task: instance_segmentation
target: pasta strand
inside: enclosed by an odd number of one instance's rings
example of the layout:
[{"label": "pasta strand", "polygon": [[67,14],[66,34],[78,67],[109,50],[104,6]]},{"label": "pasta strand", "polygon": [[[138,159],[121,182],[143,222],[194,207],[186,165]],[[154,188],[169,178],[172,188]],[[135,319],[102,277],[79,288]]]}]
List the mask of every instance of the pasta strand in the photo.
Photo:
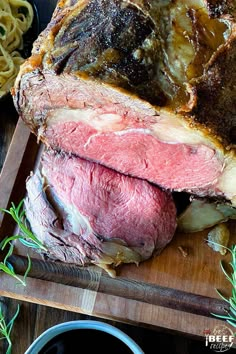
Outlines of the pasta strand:
[{"label": "pasta strand", "polygon": [[20,66],[24,61],[18,50],[23,49],[23,34],[27,32],[30,27],[31,27],[34,15],[32,6],[27,0],[1,0],[0,3],[0,97],[9,91],[14,84]]}]

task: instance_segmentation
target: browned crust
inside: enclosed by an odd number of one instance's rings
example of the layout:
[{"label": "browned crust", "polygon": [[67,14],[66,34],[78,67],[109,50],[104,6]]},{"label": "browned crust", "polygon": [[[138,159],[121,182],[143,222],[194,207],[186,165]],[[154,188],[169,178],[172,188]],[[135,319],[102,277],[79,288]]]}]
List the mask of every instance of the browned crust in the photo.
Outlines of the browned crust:
[{"label": "browned crust", "polygon": [[205,3],[211,17],[217,18],[221,16],[226,14],[230,14],[234,19],[236,15],[236,4],[235,0],[204,0]]},{"label": "browned crust", "polygon": [[[197,103],[192,112],[194,120],[205,126],[218,136],[219,136],[225,145],[235,143],[236,137],[234,133],[236,126],[236,45],[236,25],[234,25],[232,29],[232,33],[226,44],[220,48],[218,52],[209,63],[202,77],[195,81],[194,87],[196,91],[197,99]],[[228,145],[228,149],[232,146]]]}]

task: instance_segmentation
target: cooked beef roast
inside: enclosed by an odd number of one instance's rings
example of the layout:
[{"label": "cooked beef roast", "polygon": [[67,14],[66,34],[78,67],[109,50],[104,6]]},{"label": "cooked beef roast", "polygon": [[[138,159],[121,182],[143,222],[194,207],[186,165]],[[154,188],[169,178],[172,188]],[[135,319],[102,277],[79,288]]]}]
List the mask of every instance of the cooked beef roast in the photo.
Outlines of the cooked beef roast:
[{"label": "cooked beef roast", "polygon": [[194,1],[120,0],[60,0],[50,23],[35,43],[32,55],[22,67],[12,91],[16,108],[22,118],[39,139],[55,149],[65,151],[100,163],[125,174],[145,179],[170,190],[185,191],[201,196],[221,196],[236,205],[236,158],[234,149],[236,120],[236,72],[235,7],[230,0],[224,1],[224,7],[219,1],[199,0]]},{"label": "cooked beef roast", "polygon": [[171,194],[165,192],[143,180],[123,175],[96,163],[91,162],[65,154],[48,151],[42,155],[39,169],[27,180],[27,197],[25,201],[26,215],[33,231],[47,247],[49,257],[69,263],[75,263],[81,265],[93,263],[105,268],[110,264],[117,265],[121,263],[138,263],[149,258],[154,254],[159,253],[171,240],[176,230],[176,209]]}]

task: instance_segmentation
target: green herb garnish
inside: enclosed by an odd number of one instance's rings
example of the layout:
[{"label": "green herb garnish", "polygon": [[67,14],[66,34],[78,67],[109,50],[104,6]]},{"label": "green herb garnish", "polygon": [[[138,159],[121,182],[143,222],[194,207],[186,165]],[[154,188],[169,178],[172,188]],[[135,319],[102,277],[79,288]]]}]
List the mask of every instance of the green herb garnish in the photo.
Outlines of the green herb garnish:
[{"label": "green herb garnish", "polygon": [[17,224],[22,234],[6,237],[0,244],[1,250],[4,250],[7,245],[10,245],[9,249],[3,261],[4,262],[0,262],[0,270],[19,281],[23,286],[26,286],[26,278],[31,268],[31,260],[28,254],[28,265],[22,280],[15,272],[14,268],[8,259],[12,255],[14,246],[12,245],[12,241],[19,240],[23,244],[28,247],[32,248],[41,249],[47,251],[46,247],[43,244],[28,228],[26,222],[25,211],[23,208],[24,198],[17,207],[13,203],[9,210],[0,208],[0,211],[9,214],[14,220]]},{"label": "green herb garnish", "polygon": [[4,262],[0,262],[0,271],[2,271],[12,277],[16,279],[21,285],[26,286],[26,278],[31,268],[31,260],[29,256],[30,255],[27,255],[28,259],[28,264],[27,268],[23,277],[23,279],[18,276],[15,272],[14,268],[10,262],[9,263],[8,258],[12,255],[13,251],[13,247],[14,248],[12,244],[11,243],[8,251],[3,261]]},{"label": "green herb garnish", "polygon": [[12,342],[10,337],[14,322],[19,313],[20,307],[18,304],[17,309],[14,315],[11,319],[8,324],[6,323],[2,309],[1,305],[0,308],[0,333],[2,337],[0,337],[0,339],[6,339],[8,343],[8,346],[6,354],[10,354],[12,349]]},{"label": "green herb garnish", "polygon": [[[226,311],[226,315],[221,315],[212,313],[212,315],[218,318],[223,319],[227,322],[234,327],[236,327],[236,245],[234,245],[230,248],[222,245],[220,246],[223,247],[230,252],[231,256],[231,260],[229,264],[232,270],[231,274],[226,270],[224,266],[222,260],[220,263],[220,267],[226,278],[231,284],[232,285],[231,296],[227,299],[220,291],[216,289],[216,291],[221,298],[226,302],[229,304],[229,309],[230,310]],[[217,243],[208,240],[208,242],[210,242],[217,245]]]},{"label": "green herb garnish", "polygon": [[0,208],[0,211],[3,212],[10,214],[11,216],[17,224],[21,232],[21,234],[8,237],[7,237],[1,242],[0,247],[3,250],[7,244],[13,241],[18,239],[21,243],[28,247],[40,249],[47,251],[47,249],[43,244],[29,229],[26,224],[25,211],[23,208],[24,199],[19,203],[20,204],[16,207],[13,202],[12,205],[9,210],[4,209]]}]

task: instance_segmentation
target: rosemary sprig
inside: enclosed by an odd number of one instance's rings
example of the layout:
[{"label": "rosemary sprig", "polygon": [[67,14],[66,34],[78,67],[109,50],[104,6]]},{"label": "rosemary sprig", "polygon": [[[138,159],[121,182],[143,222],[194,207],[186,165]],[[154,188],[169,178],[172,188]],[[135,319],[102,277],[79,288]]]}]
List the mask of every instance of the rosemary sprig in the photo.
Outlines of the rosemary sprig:
[{"label": "rosemary sprig", "polygon": [[10,339],[12,329],[14,324],[14,322],[19,313],[20,307],[18,304],[17,309],[14,315],[11,319],[8,324],[6,323],[4,315],[2,309],[1,305],[0,308],[0,333],[2,337],[0,337],[1,341],[2,339],[6,339],[8,343],[8,347],[6,353],[7,354],[11,354],[12,347],[12,343],[11,338]]},{"label": "rosemary sprig", "polygon": [[12,241],[19,240],[23,244],[28,247],[40,249],[47,251],[46,247],[43,244],[28,228],[26,223],[25,212],[23,208],[24,199],[18,204],[17,208],[12,202],[11,205],[12,205],[9,210],[0,208],[0,212],[8,213],[14,220],[17,224],[22,234],[6,237],[0,244],[0,249],[4,250],[7,245],[10,245],[9,249],[4,259],[0,264],[0,271],[2,271],[14,278],[21,284],[26,287],[26,278],[31,268],[31,260],[28,254],[28,265],[23,277],[19,277],[16,273],[13,266],[9,261],[8,258],[12,255],[14,246],[12,245]]},{"label": "rosemary sprig", "polygon": [[5,238],[0,244],[0,248],[3,250],[6,246],[8,244],[17,239],[23,244],[28,247],[40,249],[47,251],[47,249],[43,243],[29,230],[26,224],[25,211],[23,208],[24,199],[22,199],[20,203],[19,203],[17,207],[12,202],[11,205],[12,205],[9,210],[1,208],[0,207],[0,211],[9,214],[14,220],[17,224],[21,232],[21,234],[8,237]]},{"label": "rosemary sprig", "polygon": [[23,278],[20,278],[15,272],[14,268],[10,262],[9,263],[8,258],[12,255],[13,251],[13,247],[14,248],[12,244],[11,243],[8,251],[3,261],[4,262],[0,262],[0,271],[2,271],[14,278],[21,284],[24,286],[26,286],[26,278],[31,268],[31,260],[29,256],[30,255],[27,255],[28,259],[28,265],[24,275]]},{"label": "rosemary sprig", "polygon": [[[231,284],[232,288],[231,292],[231,296],[227,299],[217,288],[216,290],[217,294],[226,302],[227,302],[229,306],[229,310],[226,313],[226,315],[221,315],[213,313],[211,314],[214,316],[218,318],[223,319],[231,325],[236,328],[236,245],[234,245],[230,248],[221,245],[221,247],[223,247],[230,252],[231,256],[231,260],[229,264],[233,272],[229,273],[226,269],[221,259],[220,265],[221,269],[224,274],[226,278]],[[217,243],[208,240],[208,242],[210,242],[216,245],[218,245]]]}]

